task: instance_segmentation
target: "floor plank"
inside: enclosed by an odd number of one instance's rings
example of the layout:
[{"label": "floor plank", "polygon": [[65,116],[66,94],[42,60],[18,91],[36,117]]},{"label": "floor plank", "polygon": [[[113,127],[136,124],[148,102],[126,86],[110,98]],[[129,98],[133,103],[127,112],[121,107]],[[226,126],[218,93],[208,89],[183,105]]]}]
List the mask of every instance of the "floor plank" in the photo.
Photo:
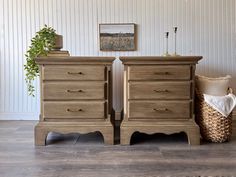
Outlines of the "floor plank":
[{"label": "floor plank", "polygon": [[[114,177],[165,176],[236,176],[236,138],[235,134],[230,142],[221,144],[204,142],[199,146],[189,146],[187,142],[187,136],[183,133],[170,135],[166,135],[158,133],[153,135],[147,135],[140,133],[134,134],[131,146],[122,146],[118,144],[114,145],[104,145],[102,135],[97,132],[83,135],[78,133],[63,135],[54,133],[50,133],[47,140],[48,145],[44,147],[34,147],[34,127],[37,121],[0,121],[0,177],[64,177],[75,176],[88,177]],[[116,135],[117,143],[119,137]]]}]

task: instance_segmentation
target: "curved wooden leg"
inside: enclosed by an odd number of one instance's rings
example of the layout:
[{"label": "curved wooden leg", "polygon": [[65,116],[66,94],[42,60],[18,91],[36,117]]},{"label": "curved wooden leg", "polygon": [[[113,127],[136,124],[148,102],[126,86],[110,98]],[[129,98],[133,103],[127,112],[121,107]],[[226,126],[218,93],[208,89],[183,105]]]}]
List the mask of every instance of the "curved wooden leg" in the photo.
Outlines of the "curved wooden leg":
[{"label": "curved wooden leg", "polygon": [[103,136],[104,142],[106,144],[113,145],[114,143],[114,132],[113,127],[109,130],[105,129],[105,130],[100,131]]},{"label": "curved wooden leg", "polygon": [[186,133],[188,137],[188,141],[189,145],[200,145],[200,136],[199,132],[192,131],[194,132],[190,131],[192,132],[186,132]]},{"label": "curved wooden leg", "polygon": [[46,144],[46,142],[47,136],[49,132],[47,130],[43,129],[40,127],[36,126],[35,129],[35,145],[38,146],[45,146]]},{"label": "curved wooden leg", "polygon": [[133,130],[125,129],[121,129],[120,136],[120,144],[123,145],[130,145],[130,143],[131,137],[134,132]]}]

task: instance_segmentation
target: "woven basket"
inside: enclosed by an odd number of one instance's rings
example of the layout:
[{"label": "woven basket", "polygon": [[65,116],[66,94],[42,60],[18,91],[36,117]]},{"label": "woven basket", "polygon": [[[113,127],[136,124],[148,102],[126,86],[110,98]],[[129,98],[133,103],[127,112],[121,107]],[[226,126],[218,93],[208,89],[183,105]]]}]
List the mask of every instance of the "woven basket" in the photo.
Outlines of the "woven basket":
[{"label": "woven basket", "polygon": [[[199,126],[200,128],[200,132],[203,139],[207,140],[207,141],[220,143],[225,142],[230,140],[232,132],[232,111],[228,117],[224,116],[207,104],[204,100],[203,94],[200,94],[196,88],[196,101],[195,106],[196,122]],[[229,89],[229,92],[232,93],[232,89]]]}]

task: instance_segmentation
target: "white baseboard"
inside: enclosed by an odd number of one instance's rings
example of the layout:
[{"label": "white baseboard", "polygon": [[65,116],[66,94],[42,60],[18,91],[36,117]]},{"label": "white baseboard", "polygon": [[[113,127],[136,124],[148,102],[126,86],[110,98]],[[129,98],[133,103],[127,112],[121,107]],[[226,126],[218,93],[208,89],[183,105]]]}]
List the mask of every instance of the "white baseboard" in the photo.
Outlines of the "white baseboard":
[{"label": "white baseboard", "polygon": [[39,113],[0,113],[0,120],[39,120]]},{"label": "white baseboard", "polygon": [[[0,120],[39,120],[39,113],[12,113],[0,113]],[[115,120],[121,120],[121,117],[122,111],[115,111]],[[233,120],[235,120],[236,122],[236,109],[233,113]]]},{"label": "white baseboard", "polygon": [[[0,113],[0,120],[39,120],[39,113]],[[121,120],[121,117],[122,111],[115,111],[115,120]]]},{"label": "white baseboard", "polygon": [[115,111],[115,120],[121,120],[121,117],[122,111]]}]

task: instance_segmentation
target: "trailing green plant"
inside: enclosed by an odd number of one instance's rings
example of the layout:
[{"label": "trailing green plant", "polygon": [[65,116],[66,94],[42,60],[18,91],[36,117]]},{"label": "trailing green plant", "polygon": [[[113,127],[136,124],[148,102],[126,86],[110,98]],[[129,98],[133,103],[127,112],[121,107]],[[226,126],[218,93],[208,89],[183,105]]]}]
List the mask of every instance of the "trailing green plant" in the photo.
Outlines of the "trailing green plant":
[{"label": "trailing green plant", "polygon": [[36,36],[31,39],[31,44],[25,55],[26,59],[26,64],[24,65],[24,69],[26,72],[26,78],[25,78],[28,90],[28,94],[34,96],[35,89],[33,83],[33,82],[39,74],[39,66],[36,64],[35,59],[35,58],[39,56],[39,55],[46,56],[48,52],[52,50],[53,46],[55,45],[56,33],[54,29],[45,25],[40,31],[36,32]]}]

